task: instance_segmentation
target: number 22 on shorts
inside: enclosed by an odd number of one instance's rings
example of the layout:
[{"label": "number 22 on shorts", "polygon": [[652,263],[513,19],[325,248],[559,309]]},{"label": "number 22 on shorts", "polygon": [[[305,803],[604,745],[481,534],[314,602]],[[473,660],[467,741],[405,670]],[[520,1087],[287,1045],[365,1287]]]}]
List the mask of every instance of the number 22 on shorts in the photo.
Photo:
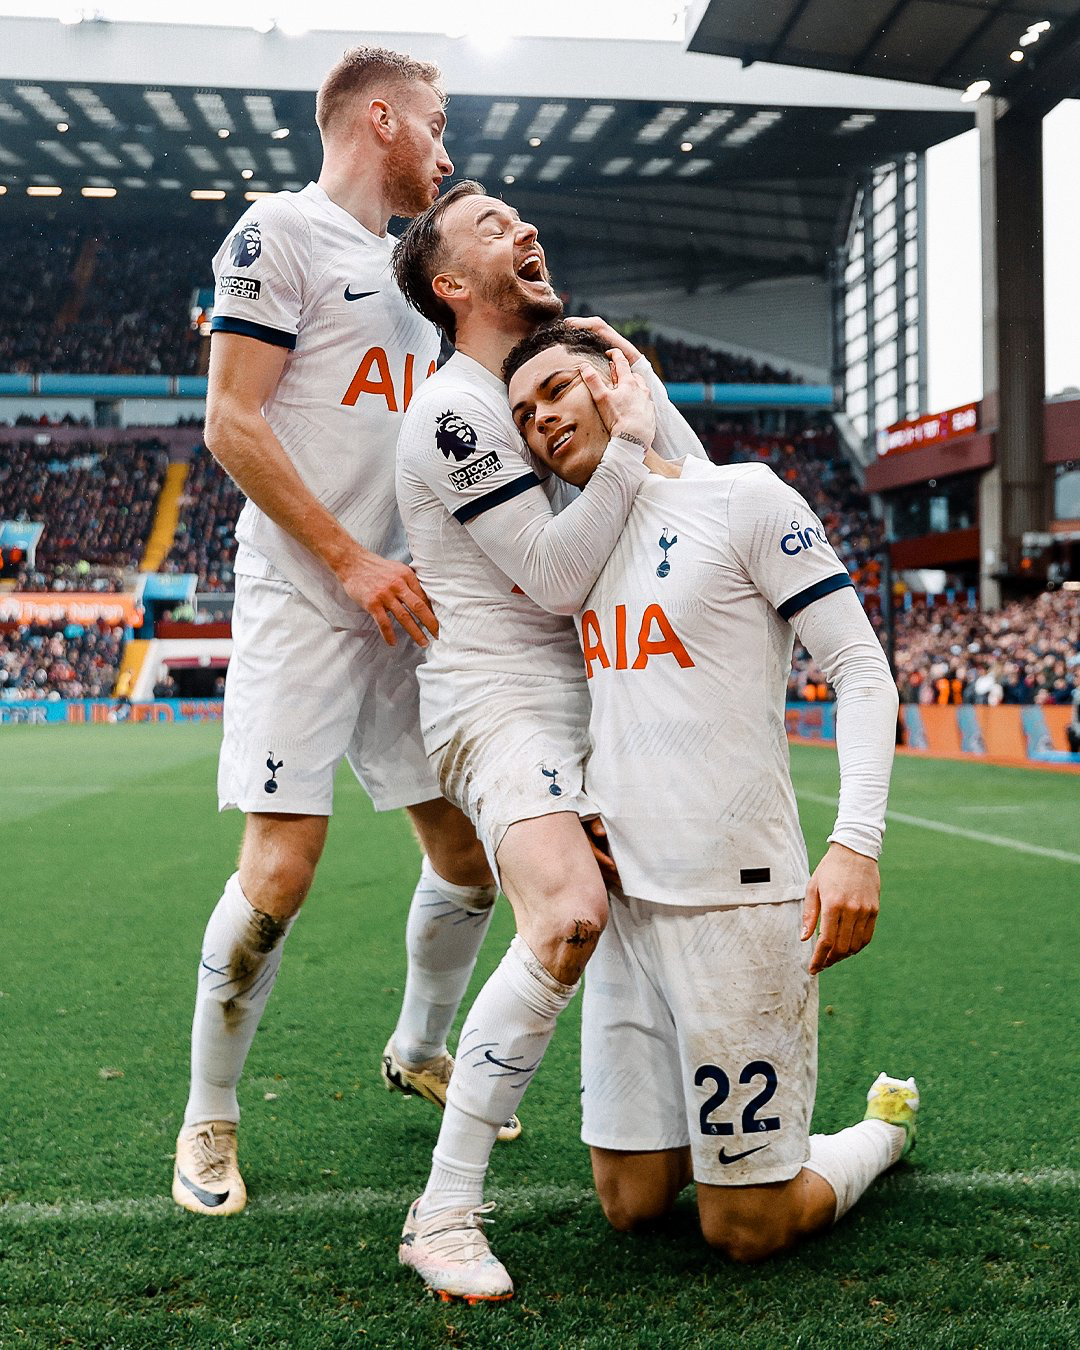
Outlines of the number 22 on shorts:
[{"label": "number 22 on shorts", "polygon": [[[739,1083],[746,1086],[761,1077],[766,1085],[744,1106],[741,1117],[741,1132],[747,1134],[778,1131],[782,1126],[779,1116],[758,1117],[757,1112],[771,1100],[777,1089],[778,1082],[775,1068],[765,1060],[755,1060],[745,1065],[739,1076]],[[711,1064],[702,1064],[694,1073],[694,1086],[701,1087],[707,1082],[712,1082],[715,1090],[700,1107],[699,1118],[702,1135],[729,1136],[735,1134],[735,1125],[729,1121],[710,1119],[711,1114],[724,1104],[730,1095],[731,1085],[728,1075],[721,1067]]]}]

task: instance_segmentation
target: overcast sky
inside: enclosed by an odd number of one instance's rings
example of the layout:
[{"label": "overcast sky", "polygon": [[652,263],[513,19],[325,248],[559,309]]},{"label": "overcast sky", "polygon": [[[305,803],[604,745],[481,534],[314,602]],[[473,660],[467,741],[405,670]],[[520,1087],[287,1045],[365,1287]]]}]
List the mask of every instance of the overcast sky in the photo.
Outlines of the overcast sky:
[{"label": "overcast sky", "polygon": [[[927,174],[929,411],[941,411],[978,399],[982,396],[981,271],[979,220],[978,134],[973,130],[927,152]],[[1054,395],[1069,386],[1080,387],[1080,256],[1076,247],[1080,217],[1080,100],[1061,103],[1044,121],[1044,223],[1046,359],[1046,392]]]}]

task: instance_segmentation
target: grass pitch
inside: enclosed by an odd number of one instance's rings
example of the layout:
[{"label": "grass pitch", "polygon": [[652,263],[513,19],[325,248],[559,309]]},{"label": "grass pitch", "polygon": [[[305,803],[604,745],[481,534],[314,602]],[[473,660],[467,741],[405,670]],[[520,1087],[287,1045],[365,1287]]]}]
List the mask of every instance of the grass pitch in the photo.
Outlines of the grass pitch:
[{"label": "grass pitch", "polygon": [[[0,962],[0,1346],[151,1347],[269,1346],[549,1347],[1039,1347],[1080,1346],[1080,1166],[1077,957],[1080,947],[1080,781],[1077,777],[903,758],[897,764],[887,840],[882,918],[870,949],[822,976],[821,1070],[815,1129],[834,1130],[860,1117],[866,1087],[879,1070],[919,1076],[926,1122],[912,1163],[880,1182],[835,1232],[759,1269],[733,1268],[698,1239],[691,1198],[654,1234],[628,1238],[609,1231],[591,1194],[587,1154],[578,1140],[576,1010],[569,1011],[523,1108],[524,1138],[495,1149],[492,1196],[501,1202],[492,1239],[519,1286],[511,1304],[474,1308],[436,1303],[395,1260],[404,1211],[425,1178],[438,1118],[428,1105],[384,1093],[377,1059],[396,1014],[403,976],[402,930],[418,858],[402,816],[374,816],[356,784],[343,773],[328,847],[312,897],[293,935],[242,1086],[241,1157],[252,1201],[241,1217],[212,1221],[177,1211],[168,1196],[172,1148],[186,1093],[187,1044],[200,933],[235,858],[241,819],[214,814],[216,726],[122,726],[0,729],[0,857],[3,861]],[[836,773],[831,751],[796,748],[792,763],[813,858],[831,825]],[[511,917],[502,901],[473,989],[505,949]]]}]

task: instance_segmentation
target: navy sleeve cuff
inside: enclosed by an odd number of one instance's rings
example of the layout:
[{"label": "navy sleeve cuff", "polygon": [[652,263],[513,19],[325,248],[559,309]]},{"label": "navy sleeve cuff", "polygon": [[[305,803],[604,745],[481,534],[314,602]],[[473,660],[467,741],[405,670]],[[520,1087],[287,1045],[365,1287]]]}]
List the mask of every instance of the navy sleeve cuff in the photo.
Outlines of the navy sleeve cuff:
[{"label": "navy sleeve cuff", "polygon": [[529,472],[524,475],[464,504],[452,513],[455,519],[464,524],[496,506],[508,501],[535,486],[539,486],[539,480],[535,473]]},{"label": "navy sleeve cuff", "polygon": [[788,620],[815,601],[844,588],[855,585],[848,573],[841,573],[824,579],[798,593],[777,607],[777,611],[783,619]]},{"label": "navy sleeve cuff", "polygon": [[272,345],[283,347],[291,350],[296,348],[297,335],[265,325],[226,315],[215,315],[212,320],[211,332],[227,332],[252,337]]}]

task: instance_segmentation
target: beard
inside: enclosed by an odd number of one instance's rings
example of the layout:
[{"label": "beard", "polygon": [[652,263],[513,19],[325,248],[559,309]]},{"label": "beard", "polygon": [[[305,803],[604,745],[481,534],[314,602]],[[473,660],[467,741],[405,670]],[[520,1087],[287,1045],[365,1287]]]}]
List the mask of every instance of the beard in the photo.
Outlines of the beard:
[{"label": "beard", "polygon": [[[537,327],[542,324],[562,317],[564,309],[563,301],[552,291],[548,296],[538,296],[525,291],[516,277],[501,276],[490,281],[483,279],[478,288],[480,297],[503,314],[515,317],[532,327]],[[550,275],[545,268],[544,279],[551,285]]]},{"label": "beard", "polygon": [[428,165],[427,148],[407,125],[401,129],[394,138],[386,166],[385,181],[385,193],[395,215],[405,218],[413,218],[431,206],[434,169]]}]

